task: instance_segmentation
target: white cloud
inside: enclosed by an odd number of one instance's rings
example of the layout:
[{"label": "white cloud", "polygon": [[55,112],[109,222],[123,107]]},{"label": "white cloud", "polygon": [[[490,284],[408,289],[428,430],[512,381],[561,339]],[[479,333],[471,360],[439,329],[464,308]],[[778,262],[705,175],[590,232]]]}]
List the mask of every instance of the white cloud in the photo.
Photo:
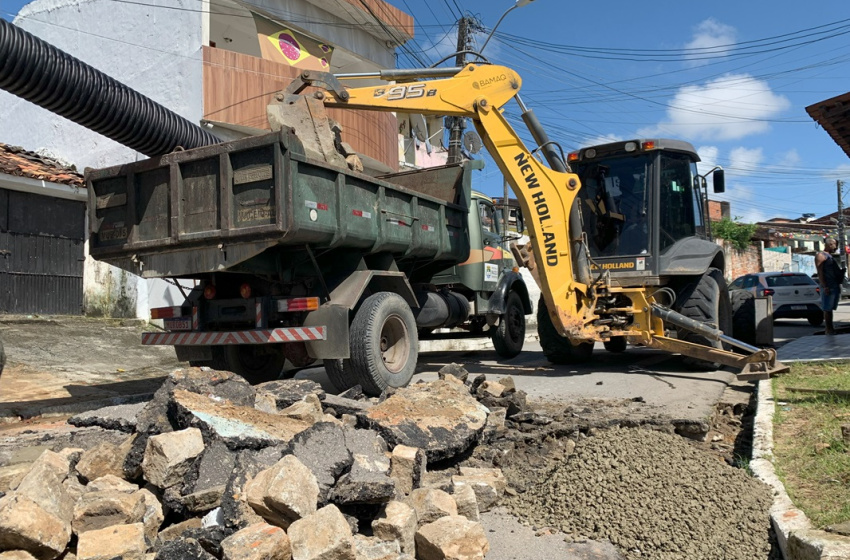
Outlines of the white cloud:
[{"label": "white cloud", "polygon": [[[726,175],[726,193],[714,193],[713,186],[713,175],[707,176],[708,188],[708,196],[709,200],[725,201],[730,203],[730,213],[732,218],[747,223],[753,223],[769,219],[757,206],[756,192],[752,187],[738,183],[735,179],[742,174],[736,171],[734,176]],[[696,149],[701,160],[698,164],[698,173],[705,174],[718,165],[720,150],[715,146],[701,146]],[[743,161],[753,161],[756,157],[761,158],[761,149],[750,150],[743,148],[737,148],[730,153],[730,160],[733,162],[739,159]]]},{"label": "white cloud", "polygon": [[743,147],[739,147],[731,150],[729,159],[730,161],[729,169],[737,176],[749,175],[758,170],[763,159],[763,152],[761,148],[755,148],[751,149]]},{"label": "white cloud", "polygon": [[701,160],[698,164],[698,169],[700,173],[704,173],[708,171],[712,168],[717,165],[719,150],[716,146],[701,146],[697,148],[697,152]]},{"label": "white cloud", "polygon": [[850,164],[841,164],[830,170],[822,173],[821,176],[832,181],[837,180],[843,180],[846,184],[850,185]]},{"label": "white cloud", "polygon": [[668,106],[666,121],[640,131],[641,135],[650,137],[665,134],[681,137],[719,141],[734,140],[768,131],[770,126],[767,121],[790,107],[790,102],[786,97],[773,93],[768,83],[746,74],[730,74],[708,82],[702,86],[697,85],[681,87]]},{"label": "white cloud", "polygon": [[786,167],[795,166],[799,165],[802,159],[796,149],[791,149],[786,152],[778,154],[776,158],[776,162],[778,166]]},{"label": "white cloud", "polygon": [[608,135],[598,136],[587,140],[582,143],[582,147],[586,147],[593,146],[610,143],[618,142],[624,140],[624,138],[620,136],[613,134],[606,134]]},{"label": "white cloud", "polygon": [[685,49],[700,49],[685,55],[692,66],[707,64],[714,57],[726,55],[733,49],[729,46],[736,42],[736,29],[710,18],[705,20],[696,26],[692,40],[685,45]]},{"label": "white cloud", "polygon": [[[438,60],[451,55],[457,51],[457,40],[455,35],[450,33],[444,35],[437,42],[424,46],[423,45],[423,50],[427,55],[429,59]],[[467,56],[467,60],[471,61],[474,57]]]}]

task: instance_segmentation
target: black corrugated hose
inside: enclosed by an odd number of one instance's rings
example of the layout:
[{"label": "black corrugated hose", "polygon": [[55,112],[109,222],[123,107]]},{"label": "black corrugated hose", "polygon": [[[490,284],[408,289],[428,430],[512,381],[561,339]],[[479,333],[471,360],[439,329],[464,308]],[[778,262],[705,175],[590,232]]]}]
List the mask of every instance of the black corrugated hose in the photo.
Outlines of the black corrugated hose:
[{"label": "black corrugated hose", "polygon": [[103,135],[150,157],[164,155],[179,147],[187,149],[220,143],[219,138],[114,79],[5,20],[0,19],[0,88]]}]

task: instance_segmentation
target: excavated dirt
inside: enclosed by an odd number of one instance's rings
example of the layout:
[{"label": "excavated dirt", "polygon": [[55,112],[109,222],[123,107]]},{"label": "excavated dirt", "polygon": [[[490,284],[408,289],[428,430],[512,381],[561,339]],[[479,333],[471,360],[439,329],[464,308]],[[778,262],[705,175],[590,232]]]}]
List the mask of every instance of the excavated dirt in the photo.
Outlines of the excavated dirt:
[{"label": "excavated dirt", "polygon": [[502,504],[541,535],[557,531],[567,542],[608,541],[615,545],[625,559],[776,559],[768,514],[772,499],[769,488],[750,476],[746,470],[734,467],[746,453],[748,416],[746,407],[720,408],[704,441],[691,441],[675,433],[676,428],[660,417],[635,421],[626,414],[635,404],[587,401],[559,411],[549,406],[551,418],[538,411],[537,424],[508,422],[506,431],[485,449],[478,449],[470,461],[476,463],[491,460],[502,467],[510,486]]},{"label": "excavated dirt", "polygon": [[733,468],[694,448],[677,436],[639,428],[617,428],[597,432],[576,442],[574,453],[550,469],[536,469],[517,464],[510,469],[509,480],[524,491],[508,499],[508,505],[515,515],[539,526],[554,526],[572,539],[610,540],[628,558],[689,559],[767,558],[770,553],[768,510],[771,502],[770,490],[743,471]]}]

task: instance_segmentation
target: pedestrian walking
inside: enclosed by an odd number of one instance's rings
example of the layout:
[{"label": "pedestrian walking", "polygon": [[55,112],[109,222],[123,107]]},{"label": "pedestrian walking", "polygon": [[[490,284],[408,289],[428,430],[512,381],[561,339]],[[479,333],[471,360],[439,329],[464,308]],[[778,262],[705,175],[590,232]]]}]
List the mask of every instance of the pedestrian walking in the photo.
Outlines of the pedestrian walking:
[{"label": "pedestrian walking", "polygon": [[833,255],[837,247],[837,241],[828,237],[825,241],[825,250],[817,253],[815,260],[821,291],[821,298],[825,324],[825,334],[834,335],[833,313],[837,308],[841,293],[841,287],[845,272]]}]

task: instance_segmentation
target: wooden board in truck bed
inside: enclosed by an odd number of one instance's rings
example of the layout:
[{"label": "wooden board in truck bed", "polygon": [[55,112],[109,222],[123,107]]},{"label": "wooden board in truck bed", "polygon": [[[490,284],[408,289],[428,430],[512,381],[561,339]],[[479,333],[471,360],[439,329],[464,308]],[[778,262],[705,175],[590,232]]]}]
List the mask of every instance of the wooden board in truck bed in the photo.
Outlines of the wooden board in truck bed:
[{"label": "wooden board in truck bed", "polygon": [[350,249],[366,253],[389,252],[399,257],[445,261],[448,266],[466,259],[470,250],[467,226],[471,165],[450,166],[400,175],[396,185],[391,177],[379,179],[306,158],[298,138],[288,129],[274,133],[171,154],[149,160],[85,172],[89,195],[90,251],[93,257],[145,277],[189,276],[228,269],[272,248]]}]

